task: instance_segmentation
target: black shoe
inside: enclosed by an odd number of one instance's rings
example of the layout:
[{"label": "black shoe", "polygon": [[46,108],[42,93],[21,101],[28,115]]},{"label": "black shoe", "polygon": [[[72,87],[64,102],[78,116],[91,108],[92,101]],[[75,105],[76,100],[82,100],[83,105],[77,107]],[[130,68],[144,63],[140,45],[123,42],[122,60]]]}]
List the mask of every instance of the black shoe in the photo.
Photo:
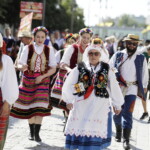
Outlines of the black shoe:
[{"label": "black shoe", "polygon": [[121,142],[122,134],[122,129],[121,125],[116,125],[116,137],[115,138],[116,142]]},{"label": "black shoe", "polygon": [[41,124],[35,124],[35,141],[37,142],[41,142],[42,141],[39,135],[40,130],[41,126]]},{"label": "black shoe", "polygon": [[123,148],[126,150],[130,150],[131,149],[130,146],[129,141],[125,140],[124,140],[123,144]]},{"label": "black shoe", "polygon": [[30,129],[29,140],[34,140],[34,136],[35,124],[29,124]]},{"label": "black shoe", "polygon": [[123,136],[124,140],[123,143],[123,148],[126,150],[130,150],[131,149],[130,146],[129,141],[131,140],[129,138],[131,133],[131,129],[130,128],[127,128],[123,129]]},{"label": "black shoe", "polygon": [[149,118],[147,123],[150,123],[150,116]]},{"label": "black shoe", "polygon": [[141,117],[140,120],[142,120],[149,116],[148,113],[149,112],[144,112]]}]

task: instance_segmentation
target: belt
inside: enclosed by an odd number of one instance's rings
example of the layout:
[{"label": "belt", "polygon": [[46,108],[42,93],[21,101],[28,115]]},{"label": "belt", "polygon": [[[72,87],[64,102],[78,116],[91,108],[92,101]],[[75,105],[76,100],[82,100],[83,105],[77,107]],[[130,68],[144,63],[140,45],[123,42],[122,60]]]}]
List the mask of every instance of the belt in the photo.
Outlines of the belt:
[{"label": "belt", "polygon": [[139,83],[137,81],[131,82],[127,82],[126,80],[126,85],[129,86],[133,85],[137,85]]}]

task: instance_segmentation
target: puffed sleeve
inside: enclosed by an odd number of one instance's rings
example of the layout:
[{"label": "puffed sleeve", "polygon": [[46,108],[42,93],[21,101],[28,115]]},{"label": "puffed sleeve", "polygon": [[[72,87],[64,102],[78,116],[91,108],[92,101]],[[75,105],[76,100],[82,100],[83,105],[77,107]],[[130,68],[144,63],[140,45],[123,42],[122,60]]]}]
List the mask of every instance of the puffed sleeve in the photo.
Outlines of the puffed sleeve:
[{"label": "puffed sleeve", "polygon": [[18,98],[19,92],[17,80],[16,74],[12,59],[8,56],[7,55],[3,55],[2,59],[3,63],[3,72],[1,82],[1,89],[2,93],[3,101],[7,101],[11,106]]},{"label": "puffed sleeve", "polygon": [[76,97],[77,96],[73,95],[74,90],[74,86],[73,85],[77,83],[79,74],[79,72],[76,66],[70,73],[65,81],[65,82],[62,89],[62,99],[68,104],[69,103],[73,103]]},{"label": "puffed sleeve", "polygon": [[63,64],[68,64],[66,65],[70,66],[70,60],[74,50],[73,46],[71,45],[72,46],[68,46],[65,51],[60,63],[62,67]]},{"label": "puffed sleeve", "polygon": [[60,55],[61,51],[57,51],[55,55],[57,64],[61,63],[60,62]]},{"label": "puffed sleeve", "polygon": [[121,90],[117,80],[116,81],[116,77],[114,71],[111,70],[113,69],[110,69],[108,74],[109,86],[108,84],[109,90],[109,94],[111,98],[112,105],[118,110],[120,110],[122,105],[123,105],[124,101],[124,98]]},{"label": "puffed sleeve", "polygon": [[55,56],[54,49],[53,47],[50,47],[49,61],[49,66],[54,67],[58,66],[57,65]]},{"label": "puffed sleeve", "polygon": [[23,50],[19,59],[18,63],[22,65],[26,65],[27,63],[28,54],[29,50],[28,49],[28,45],[26,46],[24,46]]}]

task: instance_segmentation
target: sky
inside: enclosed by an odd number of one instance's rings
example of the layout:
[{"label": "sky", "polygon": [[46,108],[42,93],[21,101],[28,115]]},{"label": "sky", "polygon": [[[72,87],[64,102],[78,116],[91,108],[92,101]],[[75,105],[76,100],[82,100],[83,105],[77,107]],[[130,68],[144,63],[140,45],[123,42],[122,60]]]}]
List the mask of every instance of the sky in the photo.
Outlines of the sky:
[{"label": "sky", "polygon": [[102,19],[103,18],[109,17],[114,18],[123,14],[132,14],[136,16],[138,16],[142,15],[146,17],[149,15],[150,15],[150,0],[76,0],[77,3],[79,7],[84,9],[85,25],[90,26],[94,25],[99,23]]}]

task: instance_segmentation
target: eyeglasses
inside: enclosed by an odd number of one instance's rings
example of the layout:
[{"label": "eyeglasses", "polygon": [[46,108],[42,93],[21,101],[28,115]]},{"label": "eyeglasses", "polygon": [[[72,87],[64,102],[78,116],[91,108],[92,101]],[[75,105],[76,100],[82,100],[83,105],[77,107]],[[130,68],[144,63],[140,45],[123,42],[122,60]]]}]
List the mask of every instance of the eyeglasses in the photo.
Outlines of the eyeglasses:
[{"label": "eyeglasses", "polygon": [[136,46],[138,45],[137,41],[136,43],[128,41],[127,44],[127,45],[131,45]]},{"label": "eyeglasses", "polygon": [[88,55],[91,56],[99,56],[101,54],[98,52],[89,52]]}]

